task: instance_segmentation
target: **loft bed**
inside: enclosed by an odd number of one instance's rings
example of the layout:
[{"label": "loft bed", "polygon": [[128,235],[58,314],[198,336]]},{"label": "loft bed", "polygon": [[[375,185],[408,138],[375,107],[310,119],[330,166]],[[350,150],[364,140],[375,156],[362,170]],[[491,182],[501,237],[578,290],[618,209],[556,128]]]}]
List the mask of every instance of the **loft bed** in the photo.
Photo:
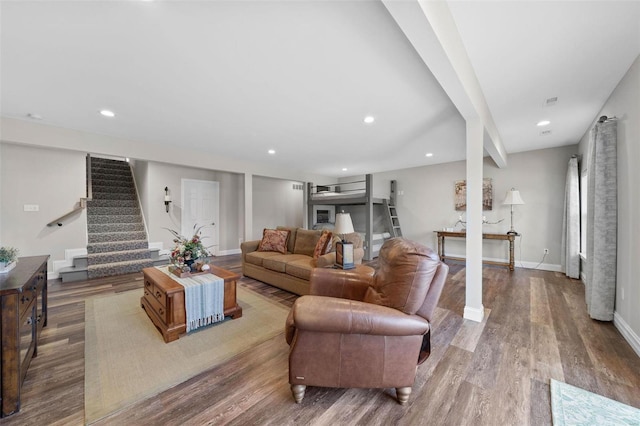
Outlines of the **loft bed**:
[{"label": "loft bed", "polygon": [[333,206],[336,213],[343,207],[351,213],[356,206],[364,206],[363,212],[361,208],[357,217],[352,213],[352,220],[354,224],[354,229],[362,235],[364,243],[364,260],[371,260],[377,256],[380,248],[385,240],[395,235],[389,212],[389,205],[394,206],[396,181],[391,181],[390,199],[373,197],[373,182],[371,174],[366,174],[364,180],[323,185],[316,185],[307,182],[307,205],[308,223],[310,228],[316,226],[332,228],[327,213],[318,214],[318,219],[322,216],[321,220],[314,220],[314,214],[317,210],[316,206]]}]

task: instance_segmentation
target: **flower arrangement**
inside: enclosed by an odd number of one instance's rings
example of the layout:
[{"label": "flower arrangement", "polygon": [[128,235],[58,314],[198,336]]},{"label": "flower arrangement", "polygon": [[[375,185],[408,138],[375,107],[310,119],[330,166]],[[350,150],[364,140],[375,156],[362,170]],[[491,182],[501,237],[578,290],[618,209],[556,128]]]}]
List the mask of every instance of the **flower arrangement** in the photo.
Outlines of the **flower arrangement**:
[{"label": "flower arrangement", "polygon": [[188,238],[184,237],[174,230],[168,228],[164,228],[173,233],[175,246],[172,250],[170,255],[172,263],[177,266],[189,265],[199,258],[209,256],[210,254],[207,247],[203,245],[200,232],[203,228],[214,225],[214,223],[200,226],[194,225],[194,232],[192,237]]}]

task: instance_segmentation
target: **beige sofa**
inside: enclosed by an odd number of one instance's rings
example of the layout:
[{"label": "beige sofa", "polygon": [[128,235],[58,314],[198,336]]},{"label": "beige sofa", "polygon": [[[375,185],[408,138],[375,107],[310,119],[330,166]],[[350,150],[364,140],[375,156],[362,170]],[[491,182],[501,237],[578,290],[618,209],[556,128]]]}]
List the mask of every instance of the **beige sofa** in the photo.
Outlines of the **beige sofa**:
[{"label": "beige sofa", "polygon": [[[314,259],[313,255],[315,247],[322,234],[322,230],[308,230],[303,228],[287,227],[277,227],[277,229],[290,231],[286,254],[272,251],[258,251],[261,240],[248,241],[241,244],[242,258],[242,271],[245,276],[253,278],[299,295],[305,295],[310,293],[309,281],[312,269],[316,267],[329,267],[335,264],[335,243],[341,240],[339,236],[332,236],[331,251]],[[363,242],[358,233],[345,235],[345,240],[354,243],[354,262],[360,264],[364,255]]]}]

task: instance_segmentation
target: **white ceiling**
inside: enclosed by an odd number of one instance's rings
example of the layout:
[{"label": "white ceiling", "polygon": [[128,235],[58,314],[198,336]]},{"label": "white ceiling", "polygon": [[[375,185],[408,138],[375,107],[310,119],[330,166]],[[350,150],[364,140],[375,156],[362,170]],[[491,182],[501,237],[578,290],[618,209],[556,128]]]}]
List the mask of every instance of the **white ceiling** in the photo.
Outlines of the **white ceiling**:
[{"label": "white ceiling", "polygon": [[[43,117],[37,122],[161,145],[160,149],[177,149],[184,154],[206,150],[217,155],[329,176],[343,176],[462,160],[465,155],[465,122],[381,1],[153,1],[21,1],[0,2],[1,42],[0,108],[2,116],[27,120],[30,113]],[[640,1],[453,1],[448,4],[507,152],[511,153],[577,143],[640,51]],[[552,135],[541,136],[537,121],[548,118]],[[103,107],[114,111],[117,117],[109,119],[97,114]],[[545,108],[544,101],[558,96],[557,105]],[[366,114],[376,116],[375,124],[363,124]]]}]

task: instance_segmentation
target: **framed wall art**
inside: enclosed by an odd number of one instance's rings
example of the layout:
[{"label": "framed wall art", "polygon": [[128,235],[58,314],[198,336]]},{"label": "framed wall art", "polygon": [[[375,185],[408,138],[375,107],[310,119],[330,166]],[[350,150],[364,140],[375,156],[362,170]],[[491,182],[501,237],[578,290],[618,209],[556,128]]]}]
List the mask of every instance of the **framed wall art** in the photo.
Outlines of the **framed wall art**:
[{"label": "framed wall art", "polygon": [[[455,181],[454,190],[454,202],[456,211],[466,211],[466,180],[459,180]],[[482,202],[484,211],[492,210],[492,178],[483,178],[483,195]]]}]

